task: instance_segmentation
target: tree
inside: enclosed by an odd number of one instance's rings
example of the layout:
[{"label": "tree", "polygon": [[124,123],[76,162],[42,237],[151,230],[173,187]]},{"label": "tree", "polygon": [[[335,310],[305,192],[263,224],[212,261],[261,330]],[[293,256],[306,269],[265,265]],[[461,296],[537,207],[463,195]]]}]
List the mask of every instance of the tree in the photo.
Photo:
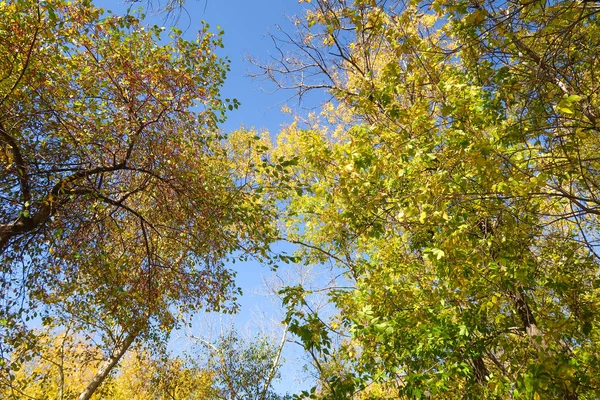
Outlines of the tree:
[{"label": "tree", "polygon": [[325,397],[346,398],[377,384],[401,397],[468,398],[596,398],[600,391],[598,349],[598,195],[598,82],[598,8],[595,3],[574,1],[531,2],[455,1],[412,2],[319,0],[296,25],[300,35],[287,34],[283,41],[299,50],[264,70],[283,87],[294,87],[302,94],[311,89],[327,89],[333,99],[304,128],[297,122],[281,133],[265,178],[281,190],[272,193],[286,205],[284,212],[288,239],[305,246],[298,254],[306,264],[333,260],[345,273],[347,286],[330,292],[331,301],[339,308],[339,319],[328,324],[316,316],[299,311],[308,292],[299,287],[286,290],[289,327],[324,364],[333,350],[330,337],[337,329],[351,336],[334,354],[348,372],[323,383]]},{"label": "tree", "polygon": [[[124,355],[118,367],[112,370],[94,396],[108,400],[132,400],[161,399],[174,400],[215,399],[250,399],[273,400],[288,398],[277,395],[271,388],[272,381],[278,378],[280,348],[264,337],[248,340],[231,330],[214,342],[199,342],[200,346],[182,351],[180,355],[175,355],[162,348],[145,349],[139,345]],[[62,332],[36,330],[35,334],[42,345],[38,346],[37,354],[26,348],[18,349],[23,352],[15,355],[15,359],[22,359],[21,368],[15,371],[10,382],[0,380],[0,397],[8,399],[76,399],[87,386],[102,364],[102,355],[98,346],[92,345],[69,330]]]},{"label": "tree", "polygon": [[251,340],[245,339],[232,328],[223,334],[214,342],[199,340],[199,365],[205,365],[205,369],[212,372],[215,393],[209,398],[223,400],[249,399],[264,400],[276,400],[288,398],[275,393],[271,387],[273,381],[279,378],[280,356],[284,342],[277,346],[267,337],[258,336]]},{"label": "tree", "polygon": [[[100,346],[104,361],[79,398],[88,399],[107,377],[134,341],[163,341],[182,315],[202,308],[234,311],[237,292],[233,284],[233,274],[224,267],[223,258],[235,251],[239,255],[264,254],[273,228],[265,202],[252,191],[252,164],[216,129],[226,110],[238,106],[237,100],[221,100],[219,92],[229,64],[214,53],[221,46],[220,33],[214,35],[205,24],[195,40],[185,40],[178,28],[171,28],[166,39],[163,27],[143,25],[143,15],[106,15],[87,0],[61,1],[14,0],[0,3],[0,63],[5,67],[0,78],[0,139],[2,166],[0,173],[0,256],[2,291],[0,322],[2,364],[0,372],[7,383],[25,360],[14,357],[23,346],[36,351],[42,345],[31,330],[32,322],[60,329],[68,324],[75,333]],[[232,140],[245,152],[254,148],[257,139],[240,132]]]},{"label": "tree", "polygon": [[142,400],[151,398],[177,400],[209,399],[213,397],[216,391],[214,387],[214,372],[199,368],[193,361],[182,356],[165,355],[152,357],[146,352],[129,353],[119,371],[108,384],[110,393],[107,397],[113,400]]},{"label": "tree", "polygon": [[[35,351],[25,345],[14,349],[10,362],[16,364],[12,366],[11,375],[3,374],[0,378],[0,394],[2,398],[15,400],[27,398],[32,399],[46,399],[50,398],[63,399],[75,399],[93,377],[101,362],[102,356],[100,349],[87,343],[68,329],[61,333],[42,331],[29,332],[36,338],[37,346]],[[105,394],[102,390],[98,394]]]},{"label": "tree", "polygon": [[[102,356],[97,346],[91,346],[68,330],[62,333],[37,331],[36,334],[45,345],[40,347],[42,352],[29,358],[13,376],[12,383],[2,382],[0,386],[0,394],[7,399],[75,399],[88,384],[96,372],[102,360]],[[185,358],[159,352],[153,355],[147,350],[136,348],[125,355],[117,370],[113,370],[100,390],[96,392],[99,398],[115,400],[129,400],[157,398],[174,400],[183,399],[189,400],[211,398],[214,392],[212,372],[201,369]]]}]

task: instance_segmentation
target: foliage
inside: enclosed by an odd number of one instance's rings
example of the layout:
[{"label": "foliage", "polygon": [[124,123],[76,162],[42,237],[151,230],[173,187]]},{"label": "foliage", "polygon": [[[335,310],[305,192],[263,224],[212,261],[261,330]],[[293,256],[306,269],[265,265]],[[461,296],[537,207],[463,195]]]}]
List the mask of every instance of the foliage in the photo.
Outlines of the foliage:
[{"label": "foliage", "polygon": [[[37,348],[42,352],[36,354],[30,351],[28,359],[14,375],[12,382],[0,384],[0,394],[7,399],[76,399],[95,374],[103,358],[96,346],[91,346],[71,332],[57,333],[36,331],[42,345]],[[97,392],[97,398],[110,400],[181,399],[189,400],[209,398],[214,393],[212,373],[201,369],[183,358],[165,354],[152,355],[147,351],[135,349],[125,355],[119,367]]]},{"label": "foliage", "polygon": [[[255,399],[268,400],[289,399],[275,393],[271,387],[273,380],[279,379],[279,349],[265,335],[251,339],[244,339],[232,329],[214,342],[202,342],[196,349],[187,349],[178,356],[157,347],[151,350],[136,346],[123,356],[119,366],[114,369],[93,397],[109,400],[135,400],[158,399],[184,400],[205,399]],[[14,371],[10,382],[0,381],[0,397],[8,399],[76,399],[99,369],[103,359],[100,349],[69,330],[62,332],[34,330],[38,342],[35,348],[20,347],[21,353],[14,354],[14,359],[21,361],[20,368]]]},{"label": "foliage", "polygon": [[[333,260],[344,273],[343,288],[330,291],[330,300],[339,308],[339,317],[327,324],[304,308],[302,287],[286,289],[287,323],[313,353],[323,378],[320,389],[306,396],[389,398],[393,396],[411,398],[597,398],[600,393],[598,243],[600,210],[598,160],[600,100],[598,96],[598,7],[594,2],[558,1],[553,2],[317,0],[304,18],[296,21],[299,37],[287,35],[284,42],[299,49],[265,70],[281,87],[295,87],[301,95],[310,89],[327,88],[332,96],[319,115],[312,115],[305,127],[297,122],[281,132],[264,178],[274,190],[272,195],[281,201],[288,240],[305,245],[296,255],[309,264]],[[336,331],[350,335],[342,346],[335,349],[329,337]],[[327,367],[341,372],[328,375]]]},{"label": "foliage", "polygon": [[214,374],[210,371],[203,370],[186,358],[169,355],[164,355],[160,357],[152,357],[146,352],[130,352],[123,361],[117,374],[108,382],[106,390],[109,394],[102,397],[111,400],[143,400],[147,399],[198,400],[213,398],[215,391],[213,384]]},{"label": "foliage", "polygon": [[[46,399],[50,398],[65,399],[75,399],[92,378],[102,359],[102,355],[97,347],[90,345],[68,330],[59,334],[49,334],[38,331],[30,332],[36,339],[36,347],[23,345],[12,353],[12,372],[10,376],[2,374],[0,382],[0,397],[7,399]],[[104,394],[101,390],[98,394]]]},{"label": "foliage", "polygon": [[279,353],[281,349],[276,347],[268,337],[258,336],[251,340],[243,338],[233,328],[220,336],[214,343],[201,341],[199,361],[205,368],[213,373],[215,393],[211,399],[228,400],[244,399],[267,400],[277,400],[286,398],[277,394],[272,390],[271,385],[273,379],[279,379]]},{"label": "foliage", "polygon": [[[253,192],[251,162],[239,163],[242,156],[217,129],[227,109],[238,108],[237,100],[221,100],[219,91],[228,70],[228,62],[214,54],[222,45],[220,36],[203,24],[195,40],[185,40],[180,30],[143,25],[143,15],[107,15],[88,0],[68,1],[0,1],[0,113],[0,264],[1,290],[0,325],[1,379],[10,383],[26,359],[15,358],[23,348],[43,353],[44,343],[30,329],[32,324],[69,329],[97,346],[104,360],[83,398],[88,398],[135,341],[163,341],[184,314],[203,308],[234,311],[237,291],[233,284],[233,273],[224,267],[223,258],[234,252],[242,256],[265,254],[273,226],[263,199]],[[255,148],[256,139],[244,132],[234,135],[242,150]]]}]

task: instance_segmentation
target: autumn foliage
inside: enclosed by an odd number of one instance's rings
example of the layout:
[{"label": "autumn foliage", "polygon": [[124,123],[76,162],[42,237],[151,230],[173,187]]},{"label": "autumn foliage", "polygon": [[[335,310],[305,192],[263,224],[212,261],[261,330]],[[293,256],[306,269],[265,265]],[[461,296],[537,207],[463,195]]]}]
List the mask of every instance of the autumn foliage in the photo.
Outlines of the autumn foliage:
[{"label": "autumn foliage", "polygon": [[[139,362],[159,375],[163,397],[175,382],[182,396],[231,397],[242,378],[254,382],[257,368],[270,374],[267,383],[256,382],[253,397],[278,396],[268,389],[281,353],[262,343],[237,360],[237,337],[224,338],[220,350],[209,344],[205,351],[216,354],[211,371],[190,368],[179,357],[166,358],[162,370],[144,350],[150,344],[162,344],[184,316],[203,308],[235,311],[236,287],[223,259],[234,254],[332,270],[336,278],[320,289],[284,283],[285,328],[305,350],[316,376],[316,386],[297,398],[364,399],[415,398],[532,399],[594,399],[600,397],[599,154],[600,111],[598,2],[582,0],[516,1],[468,0],[306,0],[306,13],[294,19],[295,32],[281,31],[272,38],[279,58],[258,68],[281,89],[294,89],[301,99],[317,90],[327,100],[268,139],[244,129],[224,135],[218,125],[239,103],[219,97],[229,63],[215,54],[222,37],[203,24],[196,39],[187,41],[179,30],[146,25],[141,14],[107,15],[87,1],[0,1],[0,72],[0,391],[16,398],[26,392],[24,370],[61,371],[38,360],[57,358],[51,347],[61,342],[75,360],[89,353],[88,374],[75,383],[72,396],[153,391],[131,377],[140,373]],[[298,247],[294,256],[270,253],[269,243],[283,239]],[[330,313],[324,316],[307,301],[317,293],[327,295]],[[58,371],[48,381],[61,391]],[[115,372],[124,356],[128,372]]]}]

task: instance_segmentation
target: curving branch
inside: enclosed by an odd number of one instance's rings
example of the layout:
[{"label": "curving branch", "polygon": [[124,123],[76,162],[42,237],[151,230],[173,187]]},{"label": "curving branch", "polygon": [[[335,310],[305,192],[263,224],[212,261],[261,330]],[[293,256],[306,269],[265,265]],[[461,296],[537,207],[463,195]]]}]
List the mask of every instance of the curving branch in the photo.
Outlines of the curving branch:
[{"label": "curving branch", "polygon": [[[35,213],[21,213],[13,222],[0,224],[0,254],[3,254],[6,250],[10,241],[15,237],[26,233],[31,232],[45,224],[56,212],[59,206],[68,203],[70,200],[69,196],[73,194],[71,185],[77,181],[98,174],[109,172],[113,172],[126,169],[126,165],[124,162],[111,166],[105,166],[83,170],[74,173],[56,183],[44,198],[39,203],[39,207]],[[30,203],[29,205],[25,207],[31,207]]]},{"label": "curving branch", "polygon": [[31,192],[28,174],[25,161],[24,160],[19,147],[16,141],[3,126],[2,122],[0,122],[0,142],[6,151],[12,153],[14,165],[15,165],[17,178],[19,182],[20,190],[20,198],[21,202],[24,206],[24,210],[30,208],[27,204],[31,202]]}]

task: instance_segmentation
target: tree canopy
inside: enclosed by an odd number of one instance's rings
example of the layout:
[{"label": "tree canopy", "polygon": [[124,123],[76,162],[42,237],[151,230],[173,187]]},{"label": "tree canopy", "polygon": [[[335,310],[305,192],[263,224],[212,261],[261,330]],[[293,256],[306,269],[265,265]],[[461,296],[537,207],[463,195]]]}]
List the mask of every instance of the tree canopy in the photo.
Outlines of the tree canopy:
[{"label": "tree canopy", "polygon": [[[332,99],[306,123],[295,123],[280,134],[273,158],[284,162],[286,174],[266,174],[280,190],[273,195],[287,204],[283,212],[288,240],[303,244],[297,255],[306,263],[334,262],[344,275],[329,297],[339,310],[338,316],[327,323],[304,306],[308,290],[297,286],[284,290],[289,326],[311,353],[322,378],[319,393],[326,398],[393,398],[596,398],[599,392],[598,267],[598,122],[599,109],[598,84],[598,6],[595,2],[557,1],[552,2],[316,0],[305,16],[296,21],[297,33],[287,33],[278,42],[281,49],[297,49],[263,70],[281,86],[298,90],[300,95],[315,89],[327,89]],[[332,346],[333,335],[345,337],[340,346]]]},{"label": "tree canopy", "polygon": [[105,361],[80,397],[88,399],[135,340],[161,342],[186,313],[203,309],[235,310],[236,289],[232,272],[225,267],[222,258],[234,252],[238,255],[263,254],[268,245],[272,224],[261,197],[252,191],[250,161],[238,162],[240,149],[249,148],[256,139],[239,134],[229,143],[217,128],[227,109],[237,107],[238,101],[220,98],[220,89],[228,69],[228,61],[217,56],[222,32],[212,33],[207,24],[202,26],[195,40],[184,40],[181,30],[145,25],[141,14],[106,14],[89,1],[16,1],[0,2],[0,63],[4,66],[0,79],[0,139],[2,166],[0,173],[0,264],[2,299],[0,319],[2,385],[11,385],[13,374],[40,344],[31,326],[36,324],[82,332],[99,345]]},{"label": "tree canopy", "polygon": [[[270,388],[282,349],[262,340],[246,343],[233,333],[203,347],[209,361],[201,367],[178,356],[157,359],[150,349],[163,343],[185,315],[203,309],[236,311],[234,275],[224,262],[225,256],[250,256],[333,269],[339,276],[321,289],[335,309],[334,316],[318,314],[308,300],[315,291],[301,285],[283,287],[286,331],[305,348],[317,375],[317,385],[296,398],[363,399],[416,398],[597,399],[600,395],[600,224],[600,161],[599,4],[585,0],[509,1],[477,0],[305,0],[307,12],[294,20],[295,32],[280,31],[273,39],[279,59],[260,68],[267,78],[301,96],[316,90],[328,96],[324,104],[268,138],[248,128],[225,134],[218,127],[239,102],[220,98],[229,63],[217,55],[222,35],[203,24],[195,40],[186,40],[181,30],[148,25],[140,13],[107,14],[87,0],[11,0],[0,2],[0,120],[0,393],[45,397],[43,386],[65,398],[103,396],[279,398]],[[279,238],[299,246],[294,256],[270,253],[269,244]],[[77,365],[86,365],[86,373],[76,376]],[[163,1],[167,10],[183,2]],[[142,384],[149,379],[157,382],[155,388]]]},{"label": "tree canopy", "polygon": [[[134,348],[125,354],[118,365],[95,392],[96,397],[108,400],[137,400],[158,399],[181,400],[241,400],[252,399],[277,400],[291,398],[277,395],[270,388],[273,378],[278,379],[279,363],[273,361],[279,349],[265,336],[251,340],[243,338],[239,333],[232,330],[220,335],[216,341],[199,341],[186,347],[185,351],[177,350],[177,355],[165,350]],[[24,363],[21,369],[15,372],[10,386],[0,386],[0,395],[6,399],[75,399],[93,377],[102,359],[100,350],[72,332],[66,331],[58,334],[40,334],[40,351]]]}]

